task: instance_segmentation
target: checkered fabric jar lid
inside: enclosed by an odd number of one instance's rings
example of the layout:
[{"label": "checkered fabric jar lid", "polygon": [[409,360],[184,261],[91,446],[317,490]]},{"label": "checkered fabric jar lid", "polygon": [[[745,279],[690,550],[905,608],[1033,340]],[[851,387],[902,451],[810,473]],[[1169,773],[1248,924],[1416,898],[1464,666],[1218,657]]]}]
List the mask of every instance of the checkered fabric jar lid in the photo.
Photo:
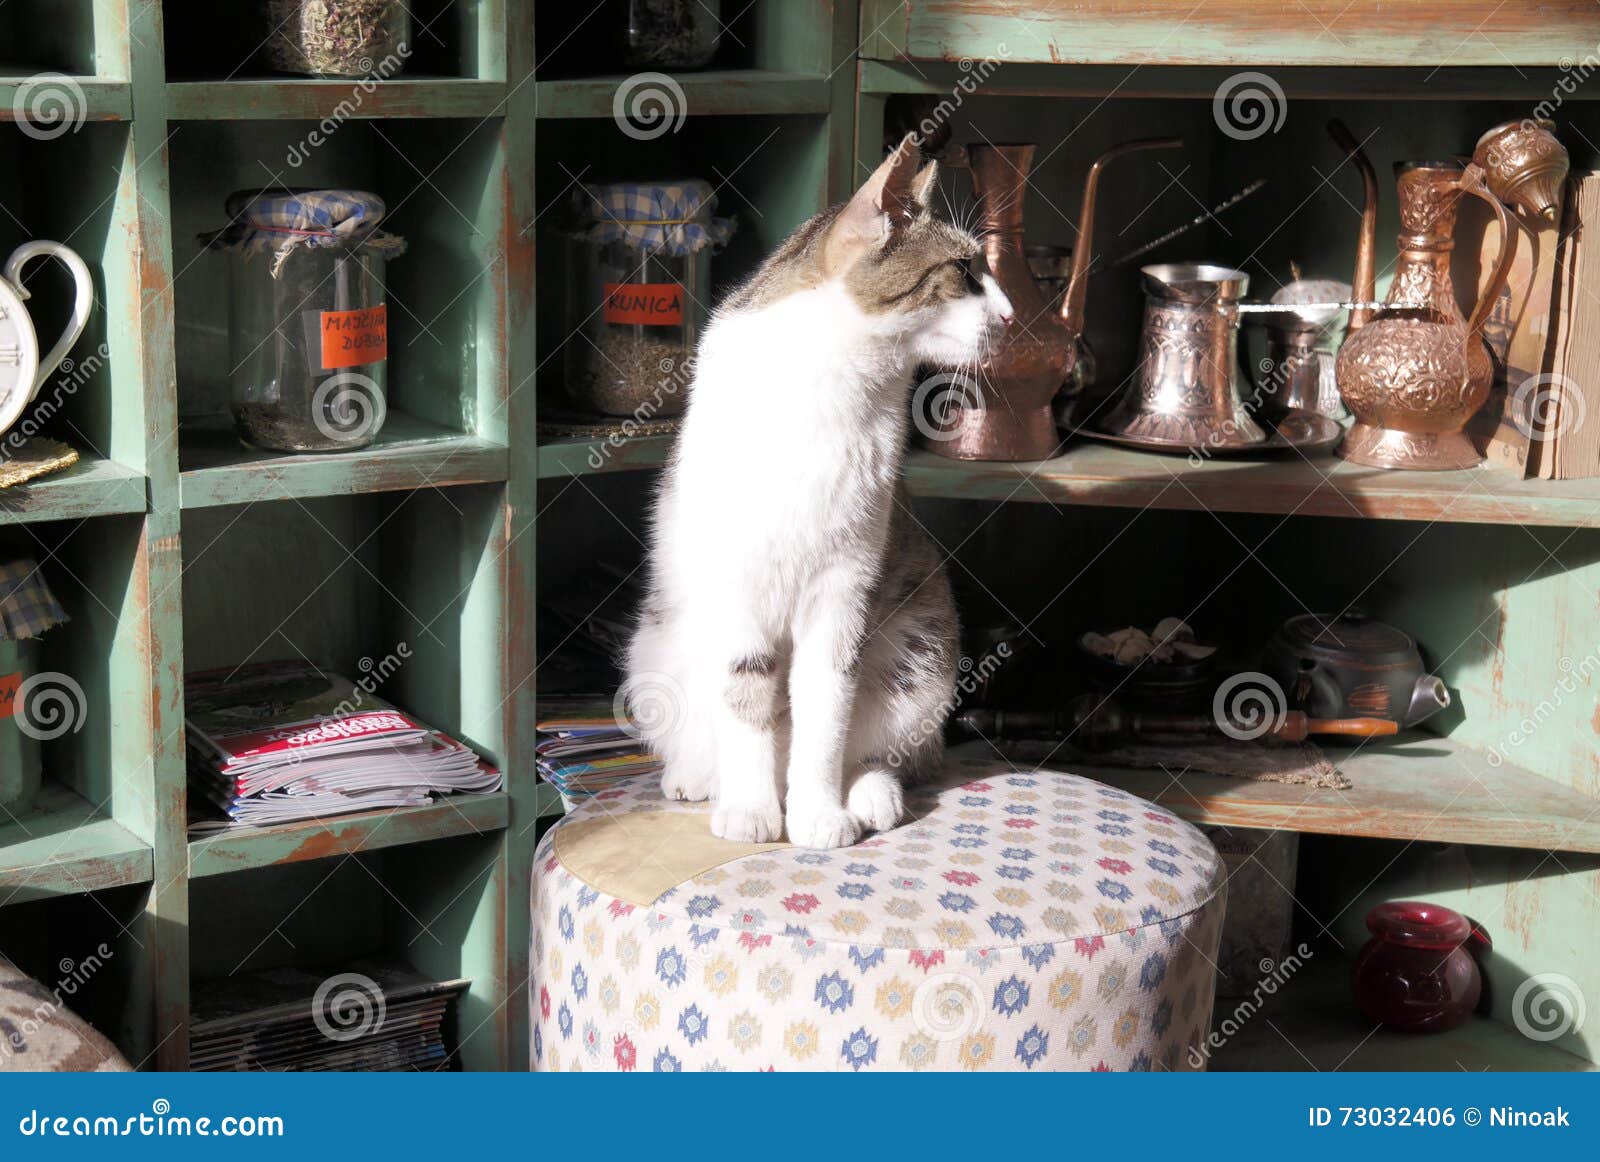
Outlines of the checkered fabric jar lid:
[{"label": "checkered fabric jar lid", "polygon": [[237,191],[229,196],[225,205],[231,220],[227,228],[199,235],[208,249],[248,256],[266,252],[274,255],[273,276],[277,275],[288,255],[299,249],[336,248],[373,250],[387,258],[402,254],[406,246],[403,238],[377,229],[387,211],[382,197],[366,191],[333,189],[301,191],[276,189]]},{"label": "checkered fabric jar lid", "polygon": [[27,640],[69,620],[56,599],[33,557],[0,561],[0,640]]},{"label": "checkered fabric jar lid", "polygon": [[698,179],[664,183],[619,183],[581,186],[574,194],[575,212],[578,222],[577,236],[595,243],[622,241],[635,250],[681,257],[699,252],[707,246],[721,247],[737,229],[737,219],[713,217],[718,199],[708,182]]}]

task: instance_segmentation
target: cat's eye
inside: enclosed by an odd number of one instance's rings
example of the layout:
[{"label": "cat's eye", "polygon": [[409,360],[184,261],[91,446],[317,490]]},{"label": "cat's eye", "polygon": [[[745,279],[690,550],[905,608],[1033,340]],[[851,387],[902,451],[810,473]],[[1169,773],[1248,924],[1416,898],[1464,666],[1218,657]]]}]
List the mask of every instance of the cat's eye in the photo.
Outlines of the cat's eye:
[{"label": "cat's eye", "polygon": [[982,293],[981,275],[984,271],[981,256],[976,256],[972,258],[953,260],[952,264],[961,272],[967,290],[971,293]]}]

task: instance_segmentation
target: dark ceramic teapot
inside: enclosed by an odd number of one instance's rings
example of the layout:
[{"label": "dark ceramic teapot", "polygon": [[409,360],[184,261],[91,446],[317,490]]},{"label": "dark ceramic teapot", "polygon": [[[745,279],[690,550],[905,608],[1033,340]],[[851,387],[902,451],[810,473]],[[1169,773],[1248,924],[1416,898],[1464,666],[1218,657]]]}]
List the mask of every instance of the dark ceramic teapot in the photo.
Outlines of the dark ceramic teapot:
[{"label": "dark ceramic teapot", "polygon": [[1353,611],[1337,616],[1306,614],[1291,618],[1280,627],[1266,647],[1262,669],[1282,687],[1289,709],[1303,710],[1313,718],[1377,717],[1395,721],[1402,727],[1412,727],[1450,704],[1450,695],[1441,679],[1426,672],[1416,642],[1402,631]]}]

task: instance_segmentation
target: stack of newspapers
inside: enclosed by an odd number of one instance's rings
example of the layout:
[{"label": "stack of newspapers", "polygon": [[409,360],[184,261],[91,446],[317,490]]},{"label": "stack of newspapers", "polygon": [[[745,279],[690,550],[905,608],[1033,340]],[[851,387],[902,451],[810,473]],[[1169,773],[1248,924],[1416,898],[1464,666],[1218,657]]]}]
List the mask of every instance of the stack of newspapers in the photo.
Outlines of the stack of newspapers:
[{"label": "stack of newspapers", "polygon": [[540,776],[557,789],[569,809],[580,801],[613,788],[625,779],[659,772],[663,768],[659,758],[645,748],[625,716],[619,716],[612,699],[601,696],[577,697],[540,701],[536,761]]},{"label": "stack of newspapers", "polygon": [[198,981],[193,988],[190,1068],[195,1071],[392,1071],[447,1070],[456,1066],[444,1040],[456,1005],[470,982],[464,979],[437,981],[395,961],[359,961],[321,971],[285,967]]},{"label": "stack of newspapers", "polygon": [[192,833],[203,833],[241,826],[261,826],[376,809],[423,805],[442,794],[498,792],[502,775],[468,747],[422,723],[344,677],[302,661],[264,663],[187,675],[185,686]]}]

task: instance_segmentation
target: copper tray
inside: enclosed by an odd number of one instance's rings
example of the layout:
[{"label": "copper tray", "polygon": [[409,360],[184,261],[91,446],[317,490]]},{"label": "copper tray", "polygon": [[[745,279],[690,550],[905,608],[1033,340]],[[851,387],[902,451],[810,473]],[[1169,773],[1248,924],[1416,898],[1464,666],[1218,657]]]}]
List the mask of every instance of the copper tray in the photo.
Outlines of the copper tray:
[{"label": "copper tray", "polygon": [[1301,453],[1329,451],[1343,438],[1344,429],[1335,419],[1304,409],[1290,409],[1277,423],[1265,441],[1242,445],[1205,445],[1179,441],[1166,441],[1113,434],[1089,428],[1078,428],[1074,434],[1135,449],[1171,454],[1199,454],[1209,457],[1245,458],[1276,455],[1291,451]]}]

